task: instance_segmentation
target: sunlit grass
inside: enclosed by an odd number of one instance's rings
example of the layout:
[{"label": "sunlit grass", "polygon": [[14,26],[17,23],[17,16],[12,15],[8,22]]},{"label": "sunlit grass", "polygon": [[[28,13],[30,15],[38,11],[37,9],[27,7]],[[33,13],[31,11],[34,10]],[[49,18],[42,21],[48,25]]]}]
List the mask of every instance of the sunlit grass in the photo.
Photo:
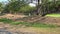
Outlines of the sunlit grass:
[{"label": "sunlit grass", "polygon": [[48,14],[45,16],[54,17],[60,17],[60,14]]}]

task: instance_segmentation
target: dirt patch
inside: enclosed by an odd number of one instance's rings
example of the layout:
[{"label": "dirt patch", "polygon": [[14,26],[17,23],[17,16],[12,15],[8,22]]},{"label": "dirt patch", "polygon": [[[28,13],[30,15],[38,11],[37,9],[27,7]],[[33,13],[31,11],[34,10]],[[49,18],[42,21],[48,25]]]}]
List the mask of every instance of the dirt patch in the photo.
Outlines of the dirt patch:
[{"label": "dirt patch", "polygon": [[[9,32],[22,34],[60,34],[60,28],[41,28],[29,27],[20,27],[19,25],[19,27],[16,25],[14,26],[7,24],[0,23],[0,27],[4,27],[3,28],[2,30],[4,31],[4,29],[8,31]],[[0,28],[0,29],[1,29],[2,28]]]},{"label": "dirt patch", "polygon": [[[47,23],[47,24],[56,24],[56,25],[60,25],[60,17],[47,17],[46,15],[45,17],[37,16],[36,17],[31,17],[31,18],[30,17],[21,20],[21,21],[25,21],[25,22],[40,22],[40,23]],[[20,21],[20,19],[16,21]],[[33,18],[33,19],[32,18]]]},{"label": "dirt patch", "polygon": [[[35,28],[35,27],[18,27],[16,24],[15,26],[9,25],[9,24],[0,23],[0,29],[2,29],[4,32],[1,33],[4,33],[5,31],[7,31],[14,34],[17,34],[18,33],[18,34],[60,34],[60,28]],[[1,32],[1,30],[0,31]],[[6,30],[4,31],[4,30]]]},{"label": "dirt patch", "polygon": [[58,17],[59,18],[55,17],[45,17],[45,19],[43,20],[39,20],[44,23],[55,24],[60,25],[60,18]]},{"label": "dirt patch", "polygon": [[27,17],[26,15],[22,15],[14,14],[6,14],[2,16],[0,16],[0,18],[3,18],[14,19],[20,18]]}]

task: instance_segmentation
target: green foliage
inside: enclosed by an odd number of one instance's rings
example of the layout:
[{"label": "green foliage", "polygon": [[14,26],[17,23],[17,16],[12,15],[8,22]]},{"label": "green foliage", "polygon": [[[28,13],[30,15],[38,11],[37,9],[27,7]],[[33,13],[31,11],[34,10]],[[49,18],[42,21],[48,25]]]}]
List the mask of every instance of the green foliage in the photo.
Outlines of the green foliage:
[{"label": "green foliage", "polygon": [[41,11],[40,15],[44,16],[49,13],[56,13],[54,12],[58,13],[55,11],[60,11],[59,8],[60,10],[59,5],[60,7],[60,1],[56,0],[58,1],[54,0],[50,0],[52,1],[46,0],[42,0],[41,7],[40,11],[41,9],[40,13]]},{"label": "green foliage", "polygon": [[31,7],[28,5],[26,6],[24,6],[20,8],[20,11],[23,12],[30,12],[36,9],[35,7]]},{"label": "green foliage", "polygon": [[10,12],[11,13],[16,13],[14,14],[18,13],[22,13],[21,12],[25,14],[25,13],[28,14],[32,12],[32,11],[36,9],[36,7],[32,7],[28,5],[29,4],[24,1],[16,0],[9,0],[9,3],[5,5],[7,6],[4,7],[4,11],[8,12],[6,13]]},{"label": "green foliage", "polygon": [[49,2],[48,6],[49,4],[49,9],[52,10],[56,10],[56,6],[57,8],[60,4],[60,0],[58,3],[58,1],[54,1],[57,3],[54,4],[53,2]]},{"label": "green foliage", "polygon": [[0,11],[4,10],[3,9],[3,5],[0,1]]},{"label": "green foliage", "polygon": [[[23,0],[24,1],[16,0],[9,0],[9,3],[6,4],[4,8],[4,12],[5,10],[8,14],[8,12],[13,13],[17,13],[21,12],[25,13],[29,13],[35,10],[37,8],[35,7],[30,7],[27,2],[26,2]],[[60,5],[60,1],[50,0],[52,1],[48,0],[40,0],[42,1],[41,6],[38,6],[39,8],[40,9],[40,7],[42,7],[41,10],[36,11],[38,12],[37,13],[40,11],[41,11],[41,14],[45,12],[46,13],[45,11],[53,10],[57,10],[55,8],[59,6]],[[39,0],[38,0],[38,4],[39,4]],[[1,7],[0,7],[0,11],[1,11]],[[0,6],[3,5],[1,4],[0,4]]]},{"label": "green foliage", "polygon": [[60,1],[57,1],[56,3],[56,7],[58,7],[60,5]]},{"label": "green foliage", "polygon": [[18,1],[10,2],[7,4],[6,3],[5,9],[6,11],[6,9],[12,13],[13,12],[14,13],[19,12],[21,7],[26,6],[28,6],[26,5],[28,4],[23,1],[22,1],[16,0]]}]

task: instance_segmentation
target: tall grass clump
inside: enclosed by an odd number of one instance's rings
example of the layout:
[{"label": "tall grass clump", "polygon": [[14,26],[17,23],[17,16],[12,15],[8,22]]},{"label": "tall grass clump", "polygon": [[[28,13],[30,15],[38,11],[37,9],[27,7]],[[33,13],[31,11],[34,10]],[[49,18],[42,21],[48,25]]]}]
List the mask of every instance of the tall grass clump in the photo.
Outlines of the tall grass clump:
[{"label": "tall grass clump", "polygon": [[10,19],[4,18],[2,18],[1,17],[0,22],[7,23],[9,23],[14,22]]}]

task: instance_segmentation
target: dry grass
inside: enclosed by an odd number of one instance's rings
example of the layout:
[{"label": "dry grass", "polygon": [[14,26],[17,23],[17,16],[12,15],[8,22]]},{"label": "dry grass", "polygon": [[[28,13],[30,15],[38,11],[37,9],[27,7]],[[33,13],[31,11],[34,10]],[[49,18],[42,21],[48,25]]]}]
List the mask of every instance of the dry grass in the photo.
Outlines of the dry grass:
[{"label": "dry grass", "polygon": [[40,34],[60,34],[60,28],[56,27],[58,28],[42,28],[30,27],[22,27],[24,26],[20,27],[18,24],[18,26],[16,25],[14,26],[7,24],[0,23],[0,27],[5,28],[9,31],[14,32],[18,31],[19,32],[30,32]]},{"label": "dry grass", "polygon": [[5,28],[9,31],[13,31],[13,32],[17,31],[22,32],[33,32],[39,34],[60,34],[60,28],[56,27],[57,28],[42,28],[30,27],[25,27],[23,24],[22,28],[20,25],[17,25],[13,26],[8,24],[0,23],[0,28]]},{"label": "dry grass", "polygon": [[6,14],[2,16],[0,16],[0,18],[5,18],[14,19],[19,18],[28,17],[26,15],[22,15],[14,14]]},{"label": "dry grass", "polygon": [[26,28],[15,28],[17,29],[14,28],[11,30],[12,29],[8,30],[11,31],[14,29],[17,31],[24,32],[33,32],[39,34],[60,34],[60,28],[36,28],[32,27],[28,27]]}]

